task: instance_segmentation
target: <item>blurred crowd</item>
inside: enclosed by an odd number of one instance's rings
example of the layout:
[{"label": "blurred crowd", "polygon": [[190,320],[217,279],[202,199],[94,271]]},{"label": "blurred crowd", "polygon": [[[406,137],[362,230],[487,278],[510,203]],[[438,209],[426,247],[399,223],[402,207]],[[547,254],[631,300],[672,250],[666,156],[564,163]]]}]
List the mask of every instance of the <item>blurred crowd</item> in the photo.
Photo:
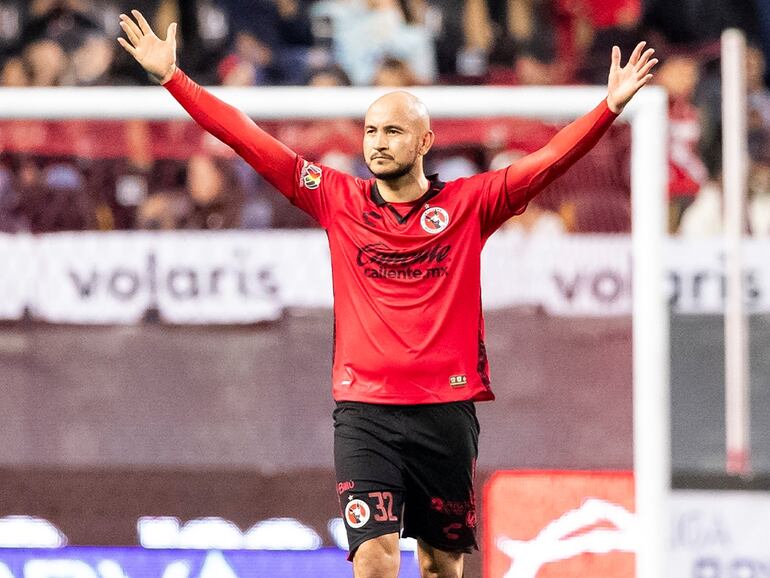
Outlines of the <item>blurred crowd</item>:
[{"label": "blurred crowd", "polygon": [[[747,59],[751,169],[748,226],[753,235],[770,235],[770,99],[767,63],[770,50],[770,2],[757,0],[405,0],[0,0],[0,87],[48,86],[145,85],[152,82],[117,44],[119,13],[139,8],[162,36],[171,22],[179,22],[179,64],[192,78],[205,85],[246,86],[280,85],[397,87],[429,84],[544,85],[605,84],[611,45],[618,44],[627,56],[640,38],[656,48],[660,62],[655,79],[670,94],[670,232],[688,235],[718,234],[721,230],[721,149],[719,33],[728,25],[746,30],[750,43]],[[303,227],[312,225],[237,158],[213,146],[203,146],[183,158],[165,158],[152,152],[145,141],[152,139],[146,122],[128,122],[125,155],[93,159],[59,150],[47,154],[10,144],[0,125],[0,232],[34,231],[138,229]],[[627,167],[628,136],[620,128],[575,170],[510,225],[531,233],[551,234],[566,231],[623,232],[631,228]],[[437,148],[427,164],[445,180],[497,167],[530,151],[515,139],[496,143],[479,137],[476,142]],[[322,156],[316,160],[368,177],[356,152],[326,147],[302,153]],[[357,125],[342,120],[334,130],[359,139]]]}]

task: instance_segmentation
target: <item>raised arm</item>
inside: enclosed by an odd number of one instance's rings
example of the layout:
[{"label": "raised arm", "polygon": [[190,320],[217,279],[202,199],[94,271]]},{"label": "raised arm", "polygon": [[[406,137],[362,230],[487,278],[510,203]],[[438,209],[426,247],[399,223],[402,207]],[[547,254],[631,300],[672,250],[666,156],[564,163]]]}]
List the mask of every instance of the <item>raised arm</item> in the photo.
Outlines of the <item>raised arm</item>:
[{"label": "raised arm", "polygon": [[594,146],[638,90],[652,78],[651,70],[659,60],[652,58],[654,49],[644,50],[645,42],[639,42],[625,67],[620,66],[621,53],[618,47],[613,47],[608,83],[608,96],[595,109],[562,129],[542,148],[512,164],[505,172],[505,191],[508,208],[514,213],[520,212],[533,197],[570,167]]},{"label": "raised arm", "polygon": [[[142,14],[136,10],[132,10],[135,20],[122,13],[120,17],[120,25],[128,39],[118,38],[118,42],[126,49],[149,74],[155,78],[172,94],[199,125],[232,148],[266,179],[291,200],[295,202],[295,171],[298,155],[262,130],[242,112],[217,98],[187,77],[176,65],[176,23],[172,23],[168,28],[165,40],[161,40],[153,31]],[[309,207],[302,207],[309,212],[314,213]]]}]

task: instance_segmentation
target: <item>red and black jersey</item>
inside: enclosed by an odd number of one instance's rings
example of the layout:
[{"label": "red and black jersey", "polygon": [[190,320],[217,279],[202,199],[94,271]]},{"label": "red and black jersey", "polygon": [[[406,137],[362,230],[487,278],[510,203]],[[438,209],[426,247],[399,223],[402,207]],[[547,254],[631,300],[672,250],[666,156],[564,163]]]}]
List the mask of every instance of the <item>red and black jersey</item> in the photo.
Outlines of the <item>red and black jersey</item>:
[{"label": "red and black jersey", "polygon": [[200,125],[229,145],[293,203],[313,216],[327,232],[330,248],[334,294],[335,330],[333,373],[333,394],[336,401],[355,401],[384,404],[416,404],[493,399],[485,350],[480,281],[480,254],[487,239],[505,220],[524,211],[529,200],[597,143],[615,117],[604,101],[587,115],[564,128],[545,147],[506,168],[444,183],[432,176],[428,192],[412,203],[387,203],[378,192],[375,179],[359,179],[302,158],[271,137],[239,111],[215,98],[178,70],[165,86]]}]

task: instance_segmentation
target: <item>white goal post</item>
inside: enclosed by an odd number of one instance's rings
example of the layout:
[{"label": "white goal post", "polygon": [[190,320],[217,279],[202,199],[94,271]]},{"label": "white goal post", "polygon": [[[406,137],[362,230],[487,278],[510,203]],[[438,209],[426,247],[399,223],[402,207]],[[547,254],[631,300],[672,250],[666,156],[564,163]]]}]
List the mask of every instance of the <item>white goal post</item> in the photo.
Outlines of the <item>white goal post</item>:
[{"label": "white goal post", "polygon": [[[637,558],[637,578],[660,578],[667,575],[666,557],[669,545],[669,512],[667,504],[670,491],[669,350],[668,312],[664,284],[663,248],[667,219],[667,100],[665,92],[657,87],[645,87],[634,99],[620,119],[632,126],[631,182],[632,194],[633,316],[633,375],[634,463],[639,536]],[[17,88],[0,90],[0,119],[122,119],[135,118],[154,119],[187,118],[187,113],[162,88]],[[433,118],[461,118],[513,116],[553,120],[568,120],[589,112],[606,94],[606,89],[595,87],[421,87],[411,90],[424,101]],[[273,88],[215,88],[214,93],[255,119],[361,118],[372,101],[383,93],[383,89],[361,88],[330,88],[277,87]]]}]

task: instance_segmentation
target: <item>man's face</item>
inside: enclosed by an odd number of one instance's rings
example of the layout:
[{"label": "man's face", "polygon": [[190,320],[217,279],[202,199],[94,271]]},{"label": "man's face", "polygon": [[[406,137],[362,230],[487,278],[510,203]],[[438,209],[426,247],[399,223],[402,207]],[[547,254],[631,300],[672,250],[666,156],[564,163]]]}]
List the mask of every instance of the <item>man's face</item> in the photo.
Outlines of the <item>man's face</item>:
[{"label": "man's face", "polygon": [[388,180],[400,178],[411,171],[420,155],[428,151],[423,151],[424,146],[423,139],[425,128],[410,104],[402,98],[396,97],[390,98],[384,97],[373,104],[366,114],[363,144],[363,151],[366,164],[373,175],[381,180]]}]

